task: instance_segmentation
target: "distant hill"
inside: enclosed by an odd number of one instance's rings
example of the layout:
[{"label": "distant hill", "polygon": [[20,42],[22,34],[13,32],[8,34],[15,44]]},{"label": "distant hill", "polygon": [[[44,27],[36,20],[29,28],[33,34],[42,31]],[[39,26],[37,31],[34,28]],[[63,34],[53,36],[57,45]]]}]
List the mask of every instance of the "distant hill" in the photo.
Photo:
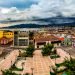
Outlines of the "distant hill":
[{"label": "distant hill", "polygon": [[[37,22],[37,24],[34,23],[30,23],[26,24],[28,23],[23,24],[22,22],[22,24],[12,25],[14,26],[3,27],[6,28],[37,28],[48,27],[55,26],[53,27],[58,26],[68,26],[75,27],[75,17],[54,17],[50,18],[46,18],[38,19],[31,20]],[[8,21],[6,22],[11,22],[12,23],[13,22],[17,23],[15,22],[21,22],[22,20],[11,20],[13,21]],[[24,21],[25,20],[23,20],[23,21]],[[42,23],[42,24],[41,25],[41,23]],[[45,23],[46,23],[46,24],[45,25]]]},{"label": "distant hill", "polygon": [[32,24],[21,24],[12,26],[4,27],[2,28],[39,28],[44,27],[48,27],[48,25],[44,25]]},{"label": "distant hill", "polygon": [[62,26],[69,27],[75,27],[75,23],[65,23],[63,24],[52,24],[44,25],[32,24],[21,24],[12,26],[4,27],[2,28],[38,28],[51,27],[57,27],[58,25],[58,27]]},{"label": "distant hill", "polygon": [[59,24],[70,23],[74,23],[75,21],[75,17],[55,17],[51,18],[47,18],[39,19],[35,19],[35,21],[47,22],[51,24]]}]

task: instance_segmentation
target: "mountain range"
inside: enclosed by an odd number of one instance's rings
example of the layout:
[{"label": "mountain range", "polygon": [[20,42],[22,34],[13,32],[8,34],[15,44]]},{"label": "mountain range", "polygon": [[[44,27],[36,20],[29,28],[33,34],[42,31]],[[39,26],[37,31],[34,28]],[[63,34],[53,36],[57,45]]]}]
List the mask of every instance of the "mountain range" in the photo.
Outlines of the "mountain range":
[{"label": "mountain range", "polygon": [[[8,26],[8,27],[4,27],[4,28],[40,28],[40,27],[50,27],[50,26],[75,26],[75,17],[52,17],[52,18],[41,18],[41,19],[40,18],[34,18],[33,20],[31,20],[32,21],[32,23],[31,22],[30,23],[21,23],[21,24],[16,24],[16,25]],[[13,22],[16,23],[16,22],[22,22],[22,21],[25,22],[26,20],[6,20],[6,21],[2,21],[1,23],[13,23]],[[35,21],[33,22],[33,21]],[[34,23],[34,22],[36,22]]]}]

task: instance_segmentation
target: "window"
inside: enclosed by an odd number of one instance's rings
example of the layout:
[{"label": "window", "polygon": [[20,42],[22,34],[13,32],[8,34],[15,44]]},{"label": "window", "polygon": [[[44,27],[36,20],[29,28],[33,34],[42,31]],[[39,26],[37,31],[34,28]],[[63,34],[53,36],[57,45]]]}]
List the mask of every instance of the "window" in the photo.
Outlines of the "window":
[{"label": "window", "polygon": [[28,39],[19,39],[19,46],[27,46],[28,44]]},{"label": "window", "polygon": [[17,30],[16,32],[15,30],[14,34],[18,34]]},{"label": "window", "polygon": [[16,36],[14,36],[14,45],[17,46],[18,44],[18,37]]},{"label": "window", "polygon": [[59,43],[56,44],[59,46]]}]

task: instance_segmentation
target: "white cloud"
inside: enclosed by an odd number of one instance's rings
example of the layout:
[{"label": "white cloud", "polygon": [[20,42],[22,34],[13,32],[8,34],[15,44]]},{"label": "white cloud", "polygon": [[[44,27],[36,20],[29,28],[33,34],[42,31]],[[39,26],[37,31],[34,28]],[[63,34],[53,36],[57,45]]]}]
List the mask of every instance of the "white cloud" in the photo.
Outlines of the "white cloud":
[{"label": "white cloud", "polygon": [[16,7],[13,7],[9,8],[0,8],[0,12],[3,14],[14,13],[18,13],[19,11]]},{"label": "white cloud", "polygon": [[[75,16],[75,1],[73,0],[61,0],[63,1],[57,0],[34,0],[32,1],[36,1],[39,3],[37,4],[30,5],[32,6],[29,8],[27,8],[23,10],[19,10],[15,7],[9,8],[0,8],[0,14],[4,16],[1,16],[7,18],[9,17],[15,19],[29,19],[30,18],[31,19],[33,17],[38,17],[42,18],[53,17],[59,15],[59,13],[62,14],[62,15],[67,17],[67,16],[71,17],[69,16]],[[21,0],[23,1],[25,0]]]}]

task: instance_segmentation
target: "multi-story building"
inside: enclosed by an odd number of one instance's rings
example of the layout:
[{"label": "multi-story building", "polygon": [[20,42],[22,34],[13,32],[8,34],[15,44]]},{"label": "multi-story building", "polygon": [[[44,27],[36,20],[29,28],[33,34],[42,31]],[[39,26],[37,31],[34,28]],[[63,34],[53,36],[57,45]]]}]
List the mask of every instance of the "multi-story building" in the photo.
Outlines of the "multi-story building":
[{"label": "multi-story building", "polygon": [[29,32],[25,31],[14,31],[14,37],[13,41],[14,39],[13,44],[14,47],[23,48],[28,47],[29,43]]},{"label": "multi-story building", "polygon": [[3,36],[3,31],[0,31],[0,38],[4,37]]},{"label": "multi-story building", "polygon": [[6,47],[7,46],[14,47],[21,48],[25,47],[23,48],[28,47],[29,43],[29,32],[27,31],[22,31],[18,30],[14,31],[16,30],[12,31],[8,31],[5,30],[1,31],[0,32],[0,46]]}]

